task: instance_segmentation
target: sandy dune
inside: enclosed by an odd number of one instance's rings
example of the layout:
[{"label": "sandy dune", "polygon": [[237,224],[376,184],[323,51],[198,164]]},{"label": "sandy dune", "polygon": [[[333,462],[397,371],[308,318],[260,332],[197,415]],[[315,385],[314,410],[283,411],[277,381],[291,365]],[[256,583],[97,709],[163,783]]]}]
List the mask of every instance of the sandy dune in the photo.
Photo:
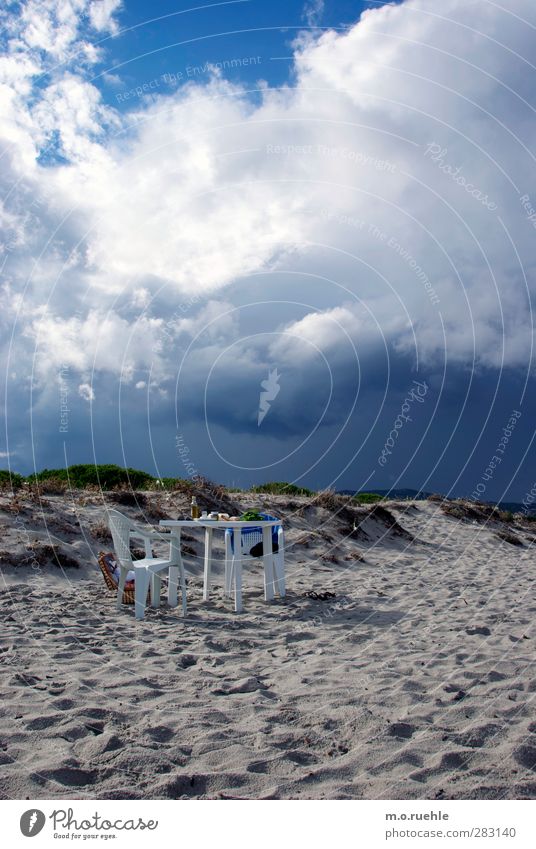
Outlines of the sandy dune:
[{"label": "sandy dune", "polygon": [[[342,500],[325,498],[325,506],[313,506],[308,498],[267,497],[263,504],[286,521],[288,599],[265,604],[260,566],[248,567],[244,577],[244,613],[237,616],[216,585],[210,604],[201,603],[201,540],[187,540],[186,564],[190,574],[187,621],[163,605],[137,624],[129,607],[118,613],[95,565],[95,552],[107,549],[103,496],[80,493],[69,496],[46,496],[46,501],[0,496],[0,542],[2,569],[0,796],[8,798],[536,798],[535,634],[534,535],[529,522],[505,522],[479,515],[436,502],[388,503],[388,510],[352,509]],[[187,505],[183,495],[146,494],[124,511],[151,522],[180,514]],[[309,590],[334,592],[336,597],[321,601],[305,596]],[[232,495],[238,504],[251,504],[251,496]]]}]

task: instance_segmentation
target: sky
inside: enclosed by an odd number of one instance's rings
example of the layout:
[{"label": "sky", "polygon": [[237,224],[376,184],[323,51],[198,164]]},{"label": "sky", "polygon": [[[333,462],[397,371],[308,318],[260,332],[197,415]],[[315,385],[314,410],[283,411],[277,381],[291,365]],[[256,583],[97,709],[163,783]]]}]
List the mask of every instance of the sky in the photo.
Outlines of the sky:
[{"label": "sky", "polygon": [[404,0],[398,3],[236,0],[216,3],[127,0],[7,0],[0,11],[0,308],[4,427],[0,442],[0,465],[23,473],[82,462],[116,463],[145,469],[157,476],[205,476],[237,487],[283,479],[316,489],[384,489],[405,487],[492,500],[524,500],[536,486],[533,322],[536,222],[535,134],[536,10],[531,0]]}]

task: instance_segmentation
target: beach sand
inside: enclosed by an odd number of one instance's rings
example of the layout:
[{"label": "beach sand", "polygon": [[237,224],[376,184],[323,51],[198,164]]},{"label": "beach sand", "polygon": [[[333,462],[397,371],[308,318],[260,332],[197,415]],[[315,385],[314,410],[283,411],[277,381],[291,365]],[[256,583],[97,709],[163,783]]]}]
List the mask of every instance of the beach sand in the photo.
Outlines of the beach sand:
[{"label": "beach sand", "polygon": [[[54,496],[0,496],[1,621],[0,664],[1,681],[0,796],[5,798],[409,799],[536,798],[536,713],[534,540],[529,521],[502,521],[485,513],[474,516],[467,506],[437,501],[386,503],[387,509],[349,507],[346,499],[231,495],[232,506],[262,505],[285,521],[288,597],[268,604],[262,598],[262,567],[257,563],[244,568],[244,612],[238,616],[222,594],[218,573],[210,602],[202,603],[201,532],[186,541],[185,563],[189,576],[187,620],[164,604],[136,623],[131,605],[119,611],[96,566],[96,553],[112,549],[105,528],[105,504],[112,504],[142,522],[176,517],[188,509],[186,495],[147,493],[122,507],[106,495],[79,492]],[[322,602],[304,595],[310,591],[336,593]]]}]

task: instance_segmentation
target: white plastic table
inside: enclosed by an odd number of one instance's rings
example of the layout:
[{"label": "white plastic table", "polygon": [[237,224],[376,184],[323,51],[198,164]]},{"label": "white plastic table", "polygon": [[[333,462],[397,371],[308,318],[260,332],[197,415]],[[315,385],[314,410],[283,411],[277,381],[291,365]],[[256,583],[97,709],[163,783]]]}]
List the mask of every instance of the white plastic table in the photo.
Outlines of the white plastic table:
[{"label": "white plastic table", "polygon": [[243,528],[254,527],[262,528],[263,542],[264,580],[265,600],[269,601],[274,598],[274,572],[272,538],[272,527],[281,525],[281,520],[234,521],[227,520],[192,519],[188,520],[160,520],[159,525],[170,529],[171,533],[177,537],[178,549],[180,554],[180,534],[182,528],[196,528],[201,527],[205,529],[204,572],[203,600],[207,602],[210,592],[212,569],[212,538],[214,529],[233,530],[234,553],[235,591],[235,612],[242,612],[241,574],[242,564],[242,548],[241,533]]}]

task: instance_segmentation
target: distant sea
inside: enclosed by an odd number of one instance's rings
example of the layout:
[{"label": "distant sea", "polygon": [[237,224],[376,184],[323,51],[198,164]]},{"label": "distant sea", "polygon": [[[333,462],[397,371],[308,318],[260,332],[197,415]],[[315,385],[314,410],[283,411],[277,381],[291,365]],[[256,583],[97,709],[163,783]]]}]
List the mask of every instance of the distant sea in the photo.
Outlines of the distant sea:
[{"label": "distant sea", "polygon": [[[401,488],[389,490],[377,489],[364,491],[348,490],[339,490],[340,494],[352,495],[365,492],[370,493],[375,493],[379,495],[386,496],[394,500],[426,500],[432,493],[424,491],[418,491],[413,489]],[[504,501],[496,502],[486,501],[491,505],[496,505],[502,510],[509,511],[513,513],[520,512],[536,515],[536,503],[527,508],[520,502],[514,502]]]}]

